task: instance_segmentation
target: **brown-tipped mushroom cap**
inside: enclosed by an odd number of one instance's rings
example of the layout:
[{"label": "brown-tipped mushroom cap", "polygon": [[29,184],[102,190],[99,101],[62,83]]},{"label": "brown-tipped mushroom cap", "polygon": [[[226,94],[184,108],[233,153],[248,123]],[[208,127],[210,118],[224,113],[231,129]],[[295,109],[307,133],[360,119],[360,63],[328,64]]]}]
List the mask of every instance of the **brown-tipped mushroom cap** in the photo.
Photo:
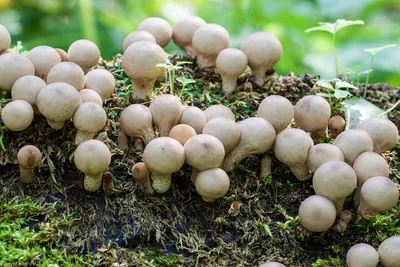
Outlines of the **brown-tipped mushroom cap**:
[{"label": "brown-tipped mushroom cap", "polygon": [[251,117],[240,122],[238,124],[241,133],[240,142],[226,155],[221,168],[228,172],[234,168],[234,165],[250,155],[253,154],[265,153],[271,148],[274,143],[276,136],[275,130],[272,125],[266,120],[262,118],[255,117]]},{"label": "brown-tipped mushroom cap", "polygon": [[100,53],[99,49],[96,44],[88,40],[82,39],[78,40],[71,44],[68,50],[68,61],[73,62],[80,66],[85,73],[87,73],[89,69],[95,66],[99,62],[100,58]]},{"label": "brown-tipped mushroom cap", "polygon": [[18,79],[14,84],[11,91],[11,95],[13,100],[24,100],[31,104],[32,106],[36,106],[36,97],[38,93],[42,88],[46,86],[46,83],[40,78],[36,76],[32,75],[27,75]]},{"label": "brown-tipped mushroom cap", "polygon": [[59,55],[61,60],[61,62],[67,62],[68,60],[68,55],[66,51],[60,48],[55,48],[55,49]]},{"label": "brown-tipped mushroom cap", "polygon": [[156,40],[152,34],[146,31],[135,31],[126,36],[123,43],[123,51],[124,51],[132,44],[139,41],[147,41],[151,42],[156,43]]},{"label": "brown-tipped mushroom cap", "polygon": [[338,147],[331,144],[317,144],[310,149],[308,154],[306,163],[308,167],[313,173],[323,164],[330,161],[344,161],[344,156],[342,152]]},{"label": "brown-tipped mushroom cap", "polygon": [[336,216],[336,211],[335,206],[331,200],[322,196],[317,195],[313,195],[304,200],[301,204],[299,210],[299,217],[301,222],[306,229],[312,232],[325,232],[334,224]]},{"label": "brown-tipped mushroom cap", "polygon": [[76,64],[72,62],[61,62],[50,69],[50,70],[47,77],[47,84],[51,84],[53,83],[60,82],[67,83],[75,87],[76,90],[79,91],[84,88],[85,82],[85,76],[83,70]]},{"label": "brown-tipped mushroom cap", "polygon": [[155,98],[151,103],[149,107],[151,112],[154,125],[157,126],[160,136],[167,136],[172,128],[177,125],[180,119],[181,115],[183,111],[183,107],[181,102],[179,98],[173,95],[167,94],[163,94],[165,95],[160,95]]},{"label": "brown-tipped mushroom cap", "polygon": [[376,267],[379,261],[379,257],[378,253],[375,248],[368,244],[363,243],[359,243],[351,247],[348,252],[346,258],[346,263],[348,267]]},{"label": "brown-tipped mushroom cap", "polygon": [[112,74],[108,71],[103,69],[96,69],[91,71],[86,74],[86,79],[85,88],[93,90],[98,93],[101,97],[103,101],[108,98],[114,93],[116,84],[115,79]]},{"label": "brown-tipped mushroom cap", "polygon": [[204,126],[207,122],[207,118],[206,115],[201,109],[194,106],[190,106],[188,107],[184,107],[179,123],[180,124],[185,124],[189,125],[195,129],[196,133],[199,134],[202,132]]},{"label": "brown-tipped mushroom cap", "polygon": [[140,181],[138,182],[144,181],[144,180],[149,178],[150,174],[150,172],[144,162],[137,162],[132,168],[132,176],[134,177],[135,181]]},{"label": "brown-tipped mushroom cap", "polygon": [[217,24],[206,24],[197,29],[192,38],[192,45],[196,52],[197,58],[197,63],[200,68],[203,68],[215,66],[217,57],[220,52],[225,49],[229,47],[230,38],[228,33],[225,28]]},{"label": "brown-tipped mushroom cap", "polygon": [[202,133],[205,134],[212,135],[216,137],[221,141],[224,146],[225,152],[226,154],[232,150],[236,146],[237,146],[240,141],[241,131],[237,123],[234,121],[225,117],[217,117],[207,122],[203,129]]},{"label": "brown-tipped mushroom cap", "polygon": [[0,24],[0,54],[8,50],[10,46],[11,42],[11,37],[8,31],[4,26]]},{"label": "brown-tipped mushroom cap", "polygon": [[400,265],[400,236],[393,236],[386,239],[386,240],[382,242],[378,249],[378,252],[381,263],[386,267],[399,267]]},{"label": "brown-tipped mushroom cap", "polygon": [[345,160],[345,162],[352,166],[357,156],[364,152],[371,151],[373,150],[373,144],[372,140],[368,134],[368,133],[362,130],[358,129],[351,129],[343,132],[337,136],[333,143],[333,145],[337,146],[343,153]]},{"label": "brown-tipped mushroom cap", "polygon": [[330,134],[331,138],[336,138],[340,133],[344,131],[345,127],[345,123],[346,123],[343,117],[339,115],[335,115],[329,120],[329,124],[328,125],[330,130]]},{"label": "brown-tipped mushroom cap", "polygon": [[61,62],[61,59],[58,52],[53,48],[48,46],[38,46],[32,49],[31,49],[27,55],[27,58],[31,61],[34,66],[35,70],[35,75],[46,81],[48,73],[52,67]]},{"label": "brown-tipped mushroom cap", "polygon": [[286,267],[286,266],[280,263],[276,262],[267,262],[262,264],[258,267]]},{"label": "brown-tipped mushroom cap", "polygon": [[168,22],[164,19],[157,17],[150,17],[145,19],[141,22],[140,23],[137,28],[137,31],[146,31],[153,35],[156,41],[159,46],[164,47],[169,43],[172,37],[172,28]]},{"label": "brown-tipped mushroom cap", "polygon": [[206,22],[201,18],[197,16],[189,16],[179,20],[174,26],[172,38],[174,43],[183,50],[190,56],[195,57],[196,53],[192,45],[192,38],[194,34],[201,26],[206,25]]},{"label": "brown-tipped mushroom cap", "polygon": [[265,119],[269,121],[273,125],[275,130],[277,134],[284,130],[288,126],[292,120],[294,111],[293,110],[293,106],[290,101],[286,98],[278,95],[272,95],[265,98],[260,104],[257,111],[257,116]]},{"label": "brown-tipped mushroom cap", "polygon": [[216,67],[222,78],[223,87],[222,88],[225,95],[229,95],[236,89],[238,77],[246,70],[248,62],[247,61],[247,56],[241,50],[234,48],[226,48],[219,53],[216,60]]},{"label": "brown-tipped mushroom cap", "polygon": [[282,55],[282,46],[279,40],[273,35],[269,33],[263,32],[258,32],[252,34],[245,39],[241,48],[241,49],[247,56],[249,65],[255,78],[255,83],[261,87],[264,83],[264,79],[266,71],[274,68],[275,64],[279,61]]},{"label": "brown-tipped mushroom cap", "polygon": [[105,111],[102,106],[92,102],[85,102],[80,105],[76,110],[73,116],[73,124],[78,130],[75,141],[75,144],[79,145],[83,142],[93,138],[95,134],[99,131],[103,129],[106,124],[107,120],[107,116]]},{"label": "brown-tipped mushroom cap", "polygon": [[397,144],[398,140],[398,128],[394,123],[389,120],[381,118],[370,118],[361,122],[356,128],[366,131],[370,136],[373,142],[373,151],[379,154],[391,149]]},{"label": "brown-tipped mushroom cap", "polygon": [[356,173],[359,186],[363,185],[369,178],[377,176],[381,176],[388,177],[390,170],[389,166],[385,159],[380,155],[374,152],[364,152],[358,156],[355,160],[353,164],[353,168]]},{"label": "brown-tipped mushroom cap", "polygon": [[11,52],[0,55],[0,90],[11,91],[12,87],[16,80],[23,76],[28,75],[34,75],[35,71],[34,67],[30,60],[26,57],[16,53]]},{"label": "brown-tipped mushroom cap", "polygon": [[1,118],[4,124],[9,130],[14,131],[22,131],[29,127],[33,120],[34,116],[34,112],[32,107],[27,101],[23,100],[15,100],[10,102],[2,109]]},{"label": "brown-tipped mushroom cap", "polygon": [[178,141],[183,145],[184,145],[189,138],[196,135],[196,131],[190,126],[186,124],[179,124],[175,126],[174,126],[169,133],[169,137],[170,137]]},{"label": "brown-tipped mushroom cap", "polygon": [[209,121],[215,118],[220,117],[225,117],[234,121],[235,121],[235,117],[232,111],[227,107],[221,104],[216,104],[218,105],[213,105],[204,110],[204,112],[207,118],[207,121]]},{"label": "brown-tipped mushroom cap", "polygon": [[209,170],[200,171],[197,175],[195,181],[195,187],[197,192],[201,195],[203,200],[207,202],[212,202],[219,198],[223,197],[229,190],[230,182],[229,178],[225,171],[219,168],[207,169]]},{"label": "brown-tipped mushroom cap", "polygon": [[89,89],[83,89],[79,91],[79,93],[81,97],[82,103],[89,102],[93,102],[101,106],[103,105],[103,102],[101,97],[96,91]]},{"label": "brown-tipped mushroom cap", "polygon": [[33,174],[34,170],[39,164],[41,160],[42,155],[40,151],[36,146],[30,145],[25,145],[25,146],[21,148],[18,152],[17,157],[20,167],[20,180],[25,183],[32,183],[34,179]]},{"label": "brown-tipped mushroom cap", "polygon": [[306,161],[309,151],[314,144],[310,136],[304,131],[300,129],[290,128],[284,130],[276,136],[274,148],[274,153],[276,158],[281,162],[287,165],[296,177],[300,180],[308,180],[311,176],[310,170],[306,164]]}]

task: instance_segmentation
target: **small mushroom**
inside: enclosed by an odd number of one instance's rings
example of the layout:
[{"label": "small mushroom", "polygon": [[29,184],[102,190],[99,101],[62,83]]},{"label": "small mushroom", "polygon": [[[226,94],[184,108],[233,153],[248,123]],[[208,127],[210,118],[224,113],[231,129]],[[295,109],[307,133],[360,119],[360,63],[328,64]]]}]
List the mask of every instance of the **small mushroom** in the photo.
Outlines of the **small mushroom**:
[{"label": "small mushroom", "polygon": [[27,101],[23,100],[14,100],[5,105],[1,113],[1,117],[2,121],[7,128],[12,131],[22,131],[28,128],[31,124],[33,120],[34,116],[34,112],[32,107]]},{"label": "small mushroom", "polygon": [[59,55],[61,60],[61,62],[67,62],[68,60],[68,55],[66,51],[60,48],[55,48],[55,49]]},{"label": "small mushroom", "polygon": [[288,128],[279,133],[276,137],[274,148],[274,153],[276,158],[281,162],[287,165],[293,173],[295,177],[302,181],[306,180],[311,178],[311,173],[306,163],[307,158],[309,150],[313,147],[314,143],[310,136],[304,131],[300,129]]},{"label": "small mushroom", "polygon": [[167,136],[173,127],[178,124],[180,118],[183,111],[183,107],[181,102],[179,98],[173,95],[168,94],[164,94],[156,97],[151,103],[149,107],[151,112],[154,125],[156,126],[159,132],[159,136]]},{"label": "small mushroom", "polygon": [[259,154],[267,152],[271,148],[274,143],[276,136],[275,131],[272,125],[267,120],[260,118],[256,117],[252,117],[239,122],[238,124],[241,133],[240,142],[226,155],[221,168],[228,172],[234,169],[234,165],[250,155],[255,154]]},{"label": "small mushroom", "polygon": [[184,145],[189,138],[196,135],[196,131],[190,126],[186,124],[179,124],[175,126],[174,126],[169,133],[169,137],[170,137],[178,141],[183,145]]},{"label": "small mushroom", "polygon": [[34,75],[35,71],[34,67],[30,60],[26,57],[19,54],[12,52],[11,52],[0,55],[0,90],[11,91],[12,87],[16,80],[23,76],[28,75]]},{"label": "small mushroom", "polygon": [[196,190],[203,200],[207,202],[212,202],[219,198],[223,197],[229,190],[230,182],[229,178],[225,171],[219,168],[207,169],[209,170],[200,171],[197,175],[195,181],[195,186]]},{"label": "small mushroom", "polygon": [[35,75],[39,77],[45,81],[47,80],[47,76],[51,68],[55,66],[57,64],[61,62],[61,59],[58,52],[53,48],[48,46],[38,46],[32,49],[31,49],[27,55],[27,58],[31,61],[34,66],[35,70]]},{"label": "small mushroom", "polygon": [[380,154],[392,148],[397,144],[398,140],[398,128],[394,123],[389,120],[381,118],[370,118],[361,122],[356,128],[366,131],[370,136],[373,142],[373,152]]},{"label": "small mushroom", "polygon": [[86,74],[89,70],[89,69],[97,65],[100,59],[100,53],[99,49],[96,44],[88,40],[82,39],[78,40],[71,44],[68,50],[68,61],[73,62],[80,66]]},{"label": "small mushroom", "polygon": [[353,216],[350,210],[343,210],[340,212],[339,219],[337,219],[335,225],[333,229],[338,232],[340,233],[344,233],[347,229],[349,223]]},{"label": "small mushroom", "polygon": [[207,121],[209,121],[215,118],[220,117],[225,117],[234,121],[235,121],[235,117],[232,111],[227,107],[221,104],[216,104],[218,105],[213,105],[204,110],[204,112],[207,118]]},{"label": "small mushroom", "polygon": [[399,190],[395,183],[389,179],[385,177],[381,176],[377,176],[369,179],[362,185],[361,192],[361,197],[360,204],[358,210],[364,218],[368,219],[375,216],[380,212],[386,211],[394,207],[397,203],[399,199]]},{"label": "small mushroom", "polygon": [[330,134],[331,138],[336,138],[339,134],[343,132],[345,128],[345,123],[346,123],[342,116],[338,115],[334,115],[336,116],[331,117],[328,125],[330,130]]},{"label": "small mushroom", "polygon": [[93,70],[92,70],[86,74],[86,82],[84,88],[90,89],[93,90],[98,93],[101,97],[103,101],[108,98],[114,93],[116,84],[115,78],[113,76],[110,72],[104,69],[95,69]]},{"label": "small mushroom", "polygon": [[111,153],[108,147],[102,142],[98,140],[92,139],[84,142],[78,146],[74,154],[74,161],[77,168],[85,174],[84,183],[84,188],[86,191],[93,192],[99,190],[102,184],[102,176],[103,172],[107,171],[110,163],[111,163]]},{"label": "small mushroom", "polygon": [[248,62],[247,61],[247,56],[241,50],[234,48],[226,48],[219,53],[216,60],[216,67],[218,71],[222,78],[222,82],[223,86],[222,88],[225,95],[229,95],[233,93],[236,88],[237,84],[237,80],[240,75],[246,70]]},{"label": "small mushroom", "polygon": [[40,151],[36,146],[30,145],[25,145],[25,146],[21,148],[18,152],[17,157],[19,163],[20,171],[20,180],[24,183],[28,184],[33,182],[34,180],[34,170],[39,164],[41,160],[42,155]]},{"label": "small mushroom", "polygon": [[107,120],[107,116],[105,110],[99,105],[95,103],[91,102],[85,102],[80,105],[76,110],[73,116],[73,123],[75,127],[78,130],[76,136],[75,140],[75,144],[78,145],[84,142],[93,138],[96,133],[104,128],[106,124]]},{"label": "small mushroom", "polygon": [[310,149],[308,154],[306,163],[308,167],[313,173],[323,164],[330,161],[344,161],[344,156],[342,152],[338,147],[331,144],[326,144],[322,143],[324,144],[318,144],[314,146]]},{"label": "small mushroom", "polygon": [[123,49],[125,52],[127,48],[132,44],[139,41],[147,41],[151,42],[156,43],[156,41],[153,35],[150,33],[146,31],[135,31],[126,36],[123,43]]},{"label": "small mushroom", "polygon": [[225,49],[229,47],[230,38],[228,33],[225,28],[217,24],[206,24],[197,29],[192,38],[192,45],[194,49],[197,56],[197,63],[200,69],[215,66],[217,57],[220,52]]},{"label": "small mushroom", "polygon": [[201,18],[197,16],[188,16],[181,19],[174,25],[172,38],[174,43],[180,48],[186,52],[189,56],[194,57],[197,55],[192,45],[192,39],[194,34],[198,29],[207,23]]},{"label": "small mushroom", "polygon": [[79,91],[83,89],[85,84],[85,76],[83,70],[76,64],[72,62],[61,62],[50,69],[50,70],[47,76],[47,84],[51,84],[53,83],[60,82],[67,83],[75,87],[76,90]]},{"label": "small mushroom", "polygon": [[265,98],[260,104],[257,111],[257,116],[265,119],[273,125],[275,130],[277,134],[284,130],[288,126],[292,120],[294,111],[293,110],[293,106],[290,101],[286,98],[278,95],[272,95]]},{"label": "small mushroom", "polygon": [[38,93],[42,88],[46,86],[46,83],[40,78],[36,76],[32,75],[27,75],[18,79],[14,84],[11,91],[11,95],[13,100],[24,100],[31,104],[35,112],[36,109],[37,111],[36,102],[36,98]]},{"label": "small mushroom", "polygon": [[359,243],[351,247],[347,253],[346,259],[346,263],[348,267],[376,267],[379,261],[379,257],[378,253],[375,248],[368,244],[363,243]]},{"label": "small mushroom", "polygon": [[155,191],[159,193],[164,193],[170,188],[171,184],[171,174],[178,171],[183,165],[185,161],[185,152],[183,146],[179,142],[172,138],[168,137],[160,137],[152,140],[145,148],[143,155],[143,159],[145,164],[152,174],[152,186]]},{"label": "small mushroom", "polygon": [[381,263],[386,267],[400,267],[400,236],[393,236],[388,238],[380,244],[379,249],[378,247],[378,252]]},{"label": "small mushroom", "polygon": [[82,103],[89,102],[93,102],[101,106],[103,105],[103,101],[101,97],[96,91],[89,89],[83,89],[79,91],[79,92],[82,102]]},{"label": "small mushroom", "polygon": [[207,122],[207,118],[205,114],[201,109],[194,106],[190,106],[188,107],[184,107],[179,123],[180,124],[185,124],[189,125],[195,129],[196,133],[199,134],[202,132],[204,126]]},{"label": "small mushroom", "polygon": [[312,232],[325,232],[334,224],[336,216],[336,211],[335,206],[331,200],[322,196],[318,195],[312,195],[303,201],[300,206],[299,211],[299,217],[302,224],[306,229]]},{"label": "small mushroom", "polygon": [[320,96],[313,95],[309,95],[302,98],[298,101],[294,109],[294,120],[297,126],[306,131],[310,132],[311,136],[314,140],[320,138],[327,136],[327,129],[330,118],[331,112],[331,108],[329,104],[325,99]]},{"label": "small mushroom", "polygon": [[11,37],[8,31],[4,26],[0,24],[0,54],[1,54],[9,49],[11,42]]},{"label": "small mushroom", "polygon": [[217,117],[207,122],[203,129],[202,133],[205,134],[212,135],[218,138],[222,143],[224,147],[226,154],[231,151],[234,147],[238,145],[240,141],[241,131],[237,123],[234,121],[225,117]]},{"label": "small mushroom", "polygon": [[141,22],[140,23],[137,28],[137,31],[146,31],[153,35],[158,45],[162,47],[163,48],[169,43],[172,37],[172,28],[168,22],[164,19],[157,17],[150,17],[145,19]]},{"label": "small mushroom", "polygon": [[133,88],[132,99],[137,100],[146,99],[152,95],[153,89],[156,79],[165,73],[165,69],[161,67],[157,67],[156,64],[165,63],[167,59],[164,50],[158,45],[148,41],[140,41],[130,45],[124,53],[122,59],[122,67],[127,76],[131,78]]},{"label": "small mushroom", "polygon": [[132,175],[134,179],[139,186],[139,187],[144,193],[149,194],[153,194],[154,191],[151,185],[150,174],[150,172],[144,162],[137,162],[132,168]]},{"label": "small mushroom", "polygon": [[368,134],[368,133],[362,130],[358,129],[351,129],[343,132],[337,136],[333,143],[333,145],[337,146],[343,153],[345,160],[345,162],[352,166],[355,160],[361,153],[373,150],[373,144],[372,140]]},{"label": "small mushroom", "polygon": [[113,180],[113,176],[111,172],[107,171],[102,174],[102,188],[105,195],[109,196],[117,192],[119,191],[115,189]]},{"label": "small mushroom", "polygon": [[258,32],[252,34],[245,39],[241,48],[241,49],[246,55],[248,59],[248,63],[250,67],[255,78],[255,83],[260,86],[264,86],[264,79],[266,71],[273,69],[275,65],[280,59],[282,55],[282,46],[279,40],[273,35],[269,33],[263,32]]},{"label": "small mushroom", "polygon": [[267,262],[262,264],[258,267],[286,267],[286,266],[280,263],[276,262]]}]

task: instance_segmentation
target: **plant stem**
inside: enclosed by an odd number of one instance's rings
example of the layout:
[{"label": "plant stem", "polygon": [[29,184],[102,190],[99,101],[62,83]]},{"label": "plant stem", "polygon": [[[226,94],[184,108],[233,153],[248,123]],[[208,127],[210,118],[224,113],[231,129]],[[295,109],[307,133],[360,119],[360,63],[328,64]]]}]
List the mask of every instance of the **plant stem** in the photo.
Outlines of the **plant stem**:
[{"label": "plant stem", "polygon": [[84,38],[88,39],[94,42],[94,43],[98,43],[98,37],[96,23],[95,10],[93,7],[93,1],[91,0],[80,0],[78,1],[79,5],[80,17],[83,33]]},{"label": "plant stem", "polygon": [[181,90],[179,97],[180,98],[181,98],[184,92],[184,91],[186,84],[187,83],[184,83]]},{"label": "plant stem", "polygon": [[338,61],[337,54],[336,39],[336,35],[337,34],[333,33],[333,37],[334,53],[335,65],[336,77],[339,78],[339,72]]},{"label": "plant stem", "polygon": [[372,54],[370,62],[368,71],[365,84],[364,93],[364,98],[366,98],[367,92],[367,88],[369,80],[369,78],[372,66],[372,63],[375,55],[373,54]]},{"label": "plant stem", "polygon": [[174,88],[173,80],[172,76],[173,70],[169,70],[168,73],[170,85],[170,93],[173,94]]},{"label": "plant stem", "polygon": [[400,105],[400,100],[398,100],[391,108],[382,113],[377,116],[378,117],[380,117],[389,113],[395,109]]}]

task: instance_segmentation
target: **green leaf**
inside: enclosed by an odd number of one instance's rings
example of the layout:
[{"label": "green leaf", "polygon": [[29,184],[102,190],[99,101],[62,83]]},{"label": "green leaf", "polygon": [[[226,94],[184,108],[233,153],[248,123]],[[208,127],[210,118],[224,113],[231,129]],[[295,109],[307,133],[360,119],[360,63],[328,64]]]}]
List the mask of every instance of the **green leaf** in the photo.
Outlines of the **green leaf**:
[{"label": "green leaf", "polygon": [[353,21],[349,21],[342,19],[338,19],[335,23],[335,29],[334,33],[335,33],[344,28],[349,26],[358,25],[364,25],[364,21],[360,20]]},{"label": "green leaf", "polygon": [[186,85],[187,84],[195,83],[196,81],[192,79],[183,77],[179,77],[175,79],[182,84]]},{"label": "green leaf", "polygon": [[390,44],[380,47],[376,48],[364,49],[364,51],[369,53],[373,55],[375,55],[379,52],[388,48],[389,48],[397,46],[396,44]]},{"label": "green leaf", "polygon": [[167,64],[163,63],[160,63],[155,66],[157,67],[162,67],[168,70],[168,68],[169,70],[171,66]]},{"label": "green leaf", "polygon": [[[369,118],[376,117],[385,111],[375,105],[365,99],[356,97],[351,98],[347,99],[342,102],[343,106],[341,109],[346,113],[346,120],[349,125],[350,129],[352,128],[356,128],[360,122],[364,120]],[[387,118],[387,115],[384,115],[383,118]]]},{"label": "green leaf", "polygon": [[339,81],[335,83],[335,89],[349,88],[357,90],[358,90],[360,89],[355,86],[347,82],[343,81]]},{"label": "green leaf", "polygon": [[334,90],[334,89],[331,83],[329,82],[331,81],[325,80],[320,80],[316,82],[316,86],[317,85],[321,87],[326,88],[330,90]]},{"label": "green leaf", "polygon": [[324,31],[332,33],[334,33],[334,24],[329,23],[319,22],[320,26],[313,27],[306,30],[304,31],[307,33],[314,31]]},{"label": "green leaf", "polygon": [[334,91],[334,97],[338,99],[345,98],[351,94],[348,91],[336,89]]},{"label": "green leaf", "polygon": [[188,61],[179,61],[178,63],[177,61],[175,65],[178,66],[186,64],[194,64],[192,62]]}]

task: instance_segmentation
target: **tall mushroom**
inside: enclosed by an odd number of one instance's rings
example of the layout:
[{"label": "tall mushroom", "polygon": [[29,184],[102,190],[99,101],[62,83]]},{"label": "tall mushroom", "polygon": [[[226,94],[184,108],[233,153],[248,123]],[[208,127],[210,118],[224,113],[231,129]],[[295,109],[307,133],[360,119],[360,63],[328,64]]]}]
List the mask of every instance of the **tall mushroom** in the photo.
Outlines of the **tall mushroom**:
[{"label": "tall mushroom", "polygon": [[30,145],[24,145],[18,152],[17,156],[20,168],[20,180],[24,183],[28,184],[33,182],[34,180],[34,170],[39,164],[41,160],[42,155],[40,151],[36,146]]},{"label": "tall mushroom", "polygon": [[201,26],[206,25],[206,22],[201,18],[197,16],[189,16],[181,19],[174,25],[172,38],[174,43],[180,48],[186,52],[189,56],[194,57],[197,55],[192,45],[192,38],[194,34]]},{"label": "tall mushroom", "polygon": [[168,22],[164,19],[157,17],[149,17],[140,22],[137,28],[137,31],[146,31],[153,35],[156,41],[159,46],[164,47],[169,43],[172,37],[172,28]]},{"label": "tall mushroom", "polygon": [[80,66],[86,74],[89,70],[89,69],[97,65],[100,59],[100,53],[99,49],[95,43],[89,40],[82,39],[76,41],[71,44],[67,52],[68,56],[68,61],[73,62]]},{"label": "tall mushroom", "polygon": [[84,88],[85,82],[85,76],[83,71],[80,66],[72,62],[61,62],[50,69],[50,70],[47,76],[47,84],[51,84],[53,83],[60,82],[67,83],[75,87],[76,90],[79,91]]},{"label": "tall mushroom", "polygon": [[347,253],[346,258],[346,263],[348,267],[376,267],[379,261],[379,257],[378,253],[375,248],[370,245],[364,243],[360,243],[351,247]]},{"label": "tall mushroom", "polygon": [[104,69],[95,69],[88,72],[85,77],[86,82],[84,87],[88,89],[94,90],[96,92],[100,95],[103,101],[108,98],[114,93],[116,84],[114,76],[108,71]]},{"label": "tall mushroom", "polygon": [[330,161],[344,161],[344,156],[342,152],[338,147],[331,144],[327,144],[321,143],[323,144],[318,144],[312,147],[309,151],[306,162],[308,167],[313,173],[323,164]]},{"label": "tall mushroom", "polygon": [[24,100],[31,104],[35,112],[36,109],[37,111],[36,102],[36,98],[38,93],[42,88],[46,86],[46,83],[40,78],[36,76],[32,75],[27,75],[18,79],[14,84],[11,91],[11,95],[13,100]]},{"label": "tall mushroom", "polygon": [[292,120],[294,111],[293,110],[293,106],[290,101],[286,98],[278,95],[272,95],[265,98],[260,104],[257,111],[257,116],[265,119],[273,125],[275,130],[277,134],[284,130],[288,126]]},{"label": "tall mushroom", "polygon": [[331,117],[328,125],[330,130],[330,134],[331,138],[336,138],[339,134],[343,132],[345,128],[345,123],[346,123],[342,116],[338,115],[334,115],[336,116]]},{"label": "tall mushroom", "polygon": [[388,238],[380,244],[379,249],[378,247],[378,252],[381,263],[386,267],[400,267],[400,236],[393,236]]},{"label": "tall mushroom", "polygon": [[220,117],[225,117],[234,121],[235,121],[235,117],[232,111],[227,107],[221,104],[216,104],[218,105],[212,105],[205,109],[204,112],[207,118],[207,121],[209,121],[215,118]]},{"label": "tall mushroom", "polygon": [[229,190],[230,182],[229,178],[225,171],[219,168],[207,169],[209,170],[200,171],[196,177],[195,184],[196,191],[201,195],[203,200],[207,202],[212,202],[219,198],[223,197]]},{"label": "tall mushroom", "polygon": [[73,125],[78,129],[75,140],[75,144],[78,145],[88,140],[92,139],[97,132],[103,129],[106,124],[107,120],[107,116],[105,111],[102,106],[98,105],[97,103],[91,102],[85,102],[80,105],[76,110],[73,116]]},{"label": "tall mushroom", "polygon": [[358,129],[351,129],[343,132],[337,136],[333,143],[333,145],[337,146],[343,153],[345,160],[345,162],[352,166],[357,156],[364,152],[371,151],[373,150],[373,144],[372,140],[368,134],[368,133],[362,130]]},{"label": "tall mushroom", "polygon": [[177,125],[180,119],[181,115],[183,111],[183,107],[181,102],[179,98],[173,95],[167,94],[163,94],[165,95],[160,95],[155,98],[151,103],[149,107],[151,112],[154,125],[156,125],[159,132],[159,136],[167,136],[172,128]]},{"label": "tall mushroom", "polygon": [[232,150],[240,142],[241,132],[240,128],[236,122],[232,120],[225,117],[217,117],[207,122],[203,129],[202,133],[205,134],[212,135],[216,137],[221,141],[224,146],[225,152],[226,154]]},{"label": "tall mushroom", "polygon": [[38,46],[32,49],[31,49],[27,55],[27,58],[31,61],[34,66],[35,70],[35,75],[39,77],[45,81],[47,80],[47,76],[51,68],[55,66],[57,64],[61,62],[61,59],[58,52],[53,48],[48,46]]},{"label": "tall mushroom", "polygon": [[32,107],[27,101],[23,100],[14,100],[5,105],[1,113],[1,117],[2,121],[7,128],[12,131],[22,131],[29,127],[33,120],[34,116],[34,112]]},{"label": "tall mushroom", "polygon": [[16,80],[23,76],[28,75],[34,75],[35,71],[34,67],[30,60],[26,57],[19,54],[12,52],[11,52],[0,55],[0,90],[11,91],[12,87]]},{"label": "tall mushroom", "polygon": [[126,36],[123,43],[123,49],[125,52],[127,48],[132,44],[139,41],[147,41],[151,42],[156,43],[156,41],[152,34],[146,31],[135,31]]},{"label": "tall mushroom", "polygon": [[9,49],[11,42],[11,37],[8,31],[4,26],[0,24],[0,54],[1,54]]},{"label": "tall mushroom", "polygon": [[313,195],[304,200],[301,204],[299,210],[299,217],[302,224],[306,229],[312,232],[325,232],[334,224],[336,216],[336,211],[335,206],[332,201],[325,197],[318,195]]},{"label": "tall mushroom", "polygon": [[188,107],[183,107],[183,111],[180,119],[179,124],[186,124],[191,126],[195,130],[198,135],[202,132],[203,128],[207,122],[207,118],[205,113],[199,108],[194,106],[190,106]]}]

